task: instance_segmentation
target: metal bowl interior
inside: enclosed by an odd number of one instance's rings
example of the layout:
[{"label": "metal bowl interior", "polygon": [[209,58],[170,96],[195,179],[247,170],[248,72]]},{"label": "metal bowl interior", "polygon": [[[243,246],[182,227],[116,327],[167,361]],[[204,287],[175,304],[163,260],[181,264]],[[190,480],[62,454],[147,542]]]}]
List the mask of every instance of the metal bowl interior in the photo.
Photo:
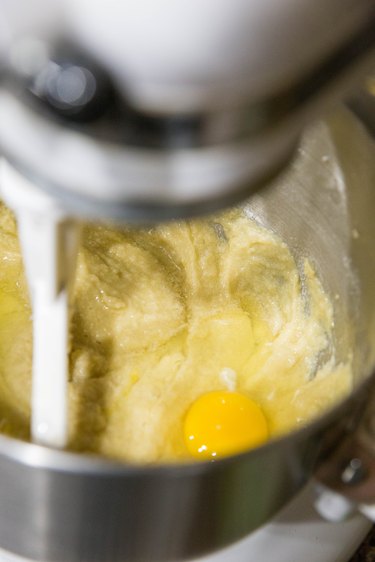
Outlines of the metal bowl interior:
[{"label": "metal bowl interior", "polygon": [[362,124],[348,111],[342,108],[309,129],[302,140],[295,161],[287,173],[260,195],[254,196],[247,206],[248,213],[276,232],[289,245],[298,265],[306,257],[311,261],[334,307],[336,357],[338,361],[347,359],[348,354],[353,354],[354,382],[355,389],[372,371],[375,358],[374,324],[375,320],[375,286],[373,282],[375,270],[375,252],[374,248],[375,222],[373,216],[375,201],[375,143]]}]

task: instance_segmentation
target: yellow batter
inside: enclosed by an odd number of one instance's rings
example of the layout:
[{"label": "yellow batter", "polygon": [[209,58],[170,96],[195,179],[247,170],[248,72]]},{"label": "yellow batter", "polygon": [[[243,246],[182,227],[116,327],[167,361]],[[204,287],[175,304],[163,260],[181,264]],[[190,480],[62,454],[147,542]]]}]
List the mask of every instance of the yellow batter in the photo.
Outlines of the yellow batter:
[{"label": "yellow batter", "polygon": [[[305,289],[302,296],[300,278],[294,261],[286,245],[273,234],[252,222],[238,211],[231,211],[214,220],[159,226],[148,231],[125,230],[117,231],[100,227],[85,227],[78,262],[73,305],[69,392],[70,430],[70,448],[138,462],[190,459],[183,437],[183,420],[190,405],[203,393],[219,390],[234,389],[253,399],[263,409],[271,436],[282,433],[309,420],[350,391],[352,382],[350,365],[335,365],[332,355],[332,308],[309,264],[305,264]],[[13,217],[4,207],[0,208],[0,431],[22,438],[29,438],[31,367],[31,325],[30,312]]]}]

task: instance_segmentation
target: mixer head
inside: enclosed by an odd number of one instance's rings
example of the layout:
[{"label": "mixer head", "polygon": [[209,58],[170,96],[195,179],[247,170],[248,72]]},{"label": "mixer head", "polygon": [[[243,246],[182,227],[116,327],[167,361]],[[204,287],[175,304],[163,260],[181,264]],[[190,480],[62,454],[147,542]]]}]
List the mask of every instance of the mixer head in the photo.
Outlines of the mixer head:
[{"label": "mixer head", "polygon": [[54,198],[71,215],[138,221],[152,221],[200,214],[240,201],[265,184],[283,168],[292,156],[303,124],[317,114],[322,103],[335,99],[336,93],[364,71],[365,56],[375,41],[374,2],[302,1],[297,11],[294,1],[257,0],[185,1],[177,3],[167,0],[133,0],[125,3],[117,1],[60,0],[52,3],[45,0],[0,0],[0,13],[3,18],[1,79],[0,84],[0,150],[11,164]]}]

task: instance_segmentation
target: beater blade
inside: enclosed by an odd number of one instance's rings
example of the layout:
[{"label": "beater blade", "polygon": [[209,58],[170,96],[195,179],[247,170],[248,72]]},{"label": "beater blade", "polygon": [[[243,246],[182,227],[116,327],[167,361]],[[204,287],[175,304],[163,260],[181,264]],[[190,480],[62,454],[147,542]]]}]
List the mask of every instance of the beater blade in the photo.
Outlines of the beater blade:
[{"label": "beater blade", "polygon": [[67,217],[50,196],[40,192],[30,181],[11,167],[7,162],[3,161],[1,169],[1,190],[4,201],[15,211],[18,224],[18,231],[31,300],[33,319],[33,343],[31,415],[31,434],[34,442],[52,447],[63,448],[67,442],[67,389],[69,334],[69,290],[74,269],[79,236],[79,226]]}]

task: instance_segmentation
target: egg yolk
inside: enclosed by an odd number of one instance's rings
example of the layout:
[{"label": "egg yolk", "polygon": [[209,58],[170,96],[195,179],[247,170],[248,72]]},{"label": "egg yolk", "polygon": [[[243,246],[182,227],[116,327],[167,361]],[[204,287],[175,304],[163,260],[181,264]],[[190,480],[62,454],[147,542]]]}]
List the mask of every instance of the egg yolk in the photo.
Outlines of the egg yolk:
[{"label": "egg yolk", "polygon": [[215,458],[235,454],[260,445],[268,439],[268,429],[265,417],[260,407],[252,400],[239,392],[215,391],[200,396],[191,406],[187,413],[184,423],[184,435],[186,446],[192,456],[202,459]]}]

